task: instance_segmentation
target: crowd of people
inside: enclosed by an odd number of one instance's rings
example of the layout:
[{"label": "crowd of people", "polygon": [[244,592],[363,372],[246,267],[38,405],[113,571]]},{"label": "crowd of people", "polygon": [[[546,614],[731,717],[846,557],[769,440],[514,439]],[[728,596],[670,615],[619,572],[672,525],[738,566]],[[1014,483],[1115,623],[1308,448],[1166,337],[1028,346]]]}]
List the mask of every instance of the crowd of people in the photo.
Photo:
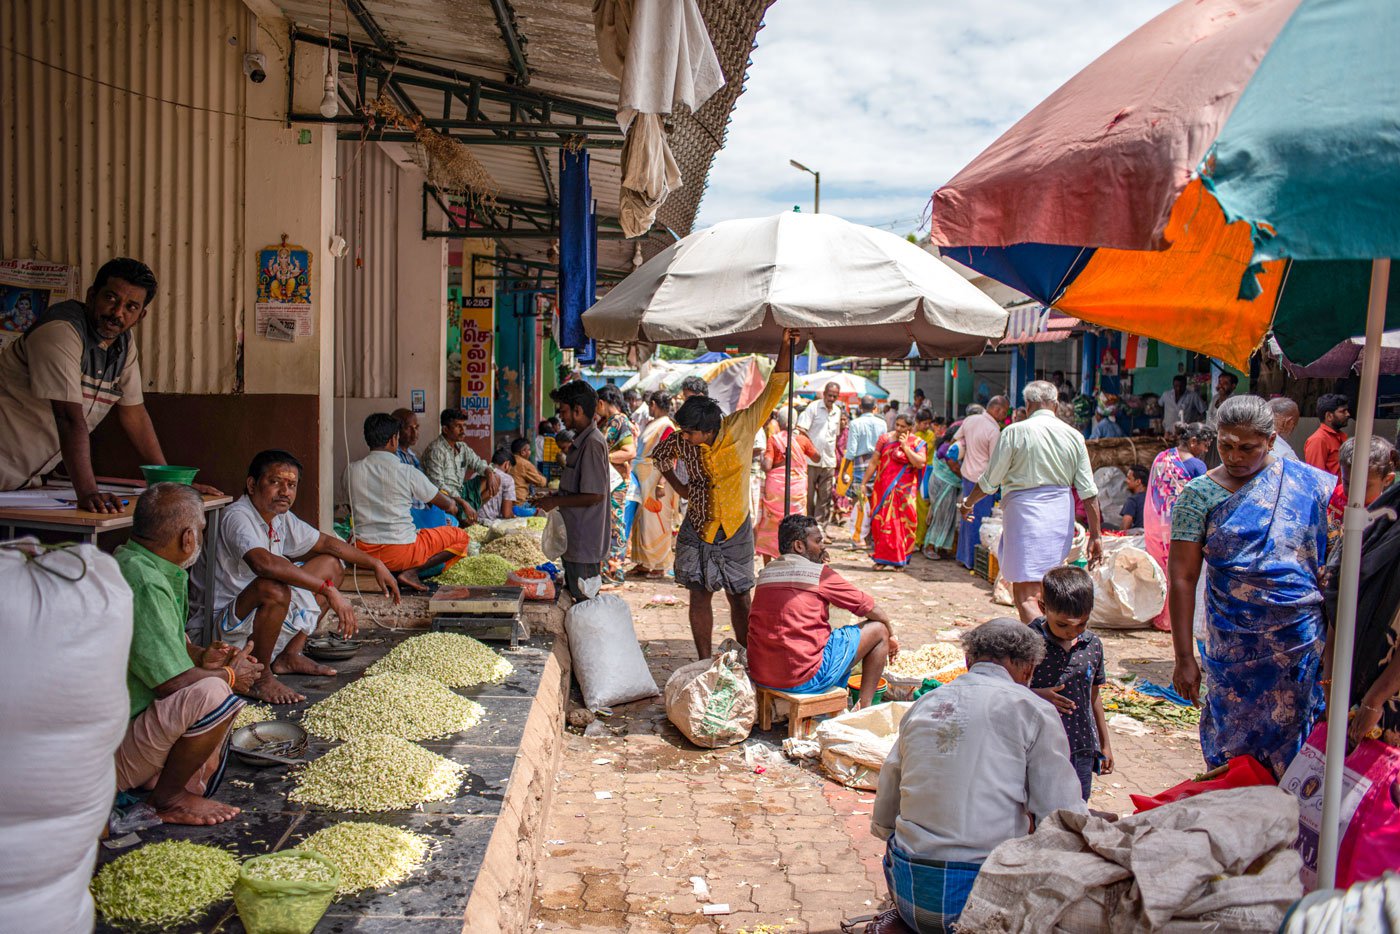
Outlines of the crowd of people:
[{"label": "crowd of people", "polygon": [[[902,919],[923,931],[953,922],[990,850],[1056,809],[1084,812],[1094,779],[1116,766],[1100,693],[1106,679],[1103,645],[1089,628],[1106,524],[1141,536],[1169,585],[1160,627],[1171,631],[1175,691],[1201,706],[1202,759],[1212,768],[1248,755],[1279,778],[1321,718],[1331,669],[1349,663],[1354,676],[1349,743],[1369,737],[1400,745],[1400,520],[1382,518],[1365,533],[1356,647],[1351,659],[1336,659],[1331,634],[1348,480],[1364,469],[1367,508],[1400,504],[1395,447],[1379,437],[1362,453],[1347,435],[1349,400],[1331,393],[1316,400],[1317,428],[1297,455],[1292,437],[1302,416],[1297,402],[1239,393],[1234,374],[1221,374],[1208,405],[1182,376],[1162,398],[1170,444],[1149,466],[1129,466],[1122,509],[1103,517],[1083,429],[1066,406],[1063,379],[1028,383],[1020,410],[996,395],[947,426],[917,391],[911,407],[863,396],[852,409],[834,382],[799,413],[784,405],[795,335],[786,334],[770,381],[749,405],[726,413],[697,378],[646,396],[570,379],[552,393],[555,412],[532,439],[516,438],[483,457],[466,442],[467,414],[454,407],[439,413],[438,432],[419,453],[420,417],[408,410],[370,414],[361,427],[369,453],[348,465],[343,479],[354,543],[318,529],[294,514],[303,466],[292,451],[263,450],[249,462],[242,490],[206,549],[203,487],[156,482],[136,500],[130,539],[115,555],[133,596],[133,634],[128,661],[129,726],[116,755],[117,793],[142,794],[165,823],[210,825],[239,813],[217,799],[231,723],[247,697],[282,706],[304,699],[278,676],[336,674],[303,653],[308,637],[329,620],[347,637],[357,631],[356,609],[339,589],[350,566],[365,570],[394,601],[467,553],[470,523],[557,511],[565,525],[564,587],[577,602],[631,577],[671,576],[689,592],[688,617],[698,658],[712,655],[714,594],[722,592],[757,686],[804,695],[838,689],[860,664],[859,707],[872,704],[881,673],[900,648],[889,612],[830,565],[831,534],[867,549],[875,569],[901,569],[916,554],[974,565],[982,525],[1000,504],[999,568],[1011,588],[1017,619],[995,619],[963,634],[969,673],[927,695],[909,711],[880,777],[871,830],[887,842],[886,875]],[[131,328],[144,317],[157,284],[144,265],[124,258],[102,266],[84,301],[55,304],[0,355],[0,487],[20,489],[63,461],[80,505],[100,513],[122,508],[94,479],[88,433],[111,409],[146,463],[165,463],[145,408]],[[210,646],[189,641],[192,568],[212,561],[212,592],[197,592],[216,623]],[[1085,523],[1084,568],[1068,563],[1078,515]],[[832,628],[831,607],[853,614],[857,624]]]}]

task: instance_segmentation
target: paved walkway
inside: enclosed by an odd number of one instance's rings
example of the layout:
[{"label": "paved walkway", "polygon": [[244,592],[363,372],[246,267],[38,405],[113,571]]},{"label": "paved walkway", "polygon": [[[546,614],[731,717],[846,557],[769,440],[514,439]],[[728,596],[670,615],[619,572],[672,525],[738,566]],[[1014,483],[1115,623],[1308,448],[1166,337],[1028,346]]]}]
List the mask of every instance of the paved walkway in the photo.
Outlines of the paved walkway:
[{"label": "paved walkway", "polygon": [[[778,760],[759,774],[746,762],[744,746],[711,751],[693,748],[667,720],[659,699],[618,708],[601,737],[571,735],[566,741],[545,841],[534,915],[539,930],[567,932],[739,931],[792,934],[840,931],[841,920],[875,912],[886,894],[879,862],[883,848],[868,832],[873,793],[847,789],[824,778],[817,768]],[[891,609],[901,643],[909,649],[1011,610],[991,603],[989,587],[953,563],[916,560],[903,574],[874,573],[862,555],[834,550],[832,565]],[[1129,792],[1157,792],[1203,769],[1194,734],[1156,729],[1149,736],[1113,735],[1118,771],[1095,781],[1093,807],[1130,813]],[[638,582],[623,589],[658,685],[694,656],[684,606],[643,608],[653,595],[684,596],[684,592],[664,582]],[[1110,673],[1131,672],[1165,684],[1170,676],[1170,638],[1155,632],[1103,633]],[[755,732],[749,743],[771,748],[786,734]],[[716,599],[717,644],[729,631],[722,600]],[[703,916],[704,904],[728,904],[730,914]],[[692,877],[701,878],[709,895],[697,897]]]}]

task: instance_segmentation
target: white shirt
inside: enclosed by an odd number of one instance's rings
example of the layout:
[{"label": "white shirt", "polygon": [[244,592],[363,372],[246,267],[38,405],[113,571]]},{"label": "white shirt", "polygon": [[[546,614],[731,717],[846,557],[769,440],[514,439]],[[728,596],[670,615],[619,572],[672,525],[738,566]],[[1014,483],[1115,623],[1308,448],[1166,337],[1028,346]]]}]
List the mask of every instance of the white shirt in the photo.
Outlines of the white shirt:
[{"label": "white shirt", "polygon": [[840,424],[839,405],[829,409],[820,398],[807,407],[798,418],[797,427],[805,432],[819,455],[818,468],[834,468],[836,464],[836,440],[839,433]]},{"label": "white shirt", "polygon": [[499,482],[498,490],[494,496],[482,503],[478,511],[479,521],[494,520],[500,518],[506,500],[516,501],[516,486],[514,478],[508,473],[492,466]]},{"label": "white shirt", "polygon": [[[212,555],[214,562],[214,608],[221,609],[236,599],[257,577],[244,558],[254,549],[266,549],[276,556],[295,558],[306,554],[318,543],[321,532],[290,512],[273,517],[271,524],[265,522],[246,494],[224,510],[221,519],[217,546],[206,549],[205,556]],[[192,579],[203,580],[202,575],[192,575]]]},{"label": "white shirt", "polygon": [[372,451],[363,458],[348,465],[344,474],[357,538],[371,545],[412,544],[416,538],[416,531],[410,513],[411,504],[415,498],[429,504],[441,491],[425,474],[400,462],[395,454],[387,451]]},{"label": "white shirt", "polygon": [[1086,813],[1063,725],[1054,707],[1011,679],[1005,668],[995,663],[979,662],[966,674],[920,698],[902,719],[898,739],[882,768],[871,824],[872,834],[887,841],[892,833],[901,847],[917,858],[980,863],[1001,842],[1028,834],[1030,817],[1042,818],[1061,808]]},{"label": "white shirt", "polygon": [[1163,411],[1162,424],[1164,433],[1171,433],[1181,419],[1181,404],[1174,387],[1162,393],[1160,399]]},{"label": "white shirt", "polygon": [[1001,427],[993,417],[983,412],[966,418],[955,436],[955,440],[960,442],[959,447],[961,455],[961,477],[974,483],[980,479],[988,464],[1001,432]]},{"label": "white shirt", "polygon": [[1276,438],[1272,448],[1272,453],[1281,459],[1298,460],[1296,453],[1287,439],[1281,434],[1276,434]]}]

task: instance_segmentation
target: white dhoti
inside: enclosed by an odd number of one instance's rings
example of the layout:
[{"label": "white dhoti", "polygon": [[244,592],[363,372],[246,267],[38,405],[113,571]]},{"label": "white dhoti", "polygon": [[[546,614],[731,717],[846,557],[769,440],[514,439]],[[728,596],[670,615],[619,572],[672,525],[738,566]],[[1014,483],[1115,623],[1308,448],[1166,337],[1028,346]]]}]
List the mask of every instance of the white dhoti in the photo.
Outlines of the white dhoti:
[{"label": "white dhoti", "polygon": [[998,554],[1001,575],[1010,583],[1039,582],[1048,571],[1063,564],[1070,551],[1074,535],[1074,513],[1073,498],[1069,487],[1053,487],[1047,486],[1005,494],[1002,499],[1003,525]]},{"label": "white dhoti", "polygon": [[[321,613],[314,594],[301,588],[292,587],[290,603],[274,648],[273,659],[281,655],[287,644],[301,632],[312,636],[318,627]],[[218,638],[237,648],[241,648],[253,635],[256,607],[240,620],[236,612],[236,598],[217,611],[215,616]],[[258,659],[265,664],[271,660]]]}]

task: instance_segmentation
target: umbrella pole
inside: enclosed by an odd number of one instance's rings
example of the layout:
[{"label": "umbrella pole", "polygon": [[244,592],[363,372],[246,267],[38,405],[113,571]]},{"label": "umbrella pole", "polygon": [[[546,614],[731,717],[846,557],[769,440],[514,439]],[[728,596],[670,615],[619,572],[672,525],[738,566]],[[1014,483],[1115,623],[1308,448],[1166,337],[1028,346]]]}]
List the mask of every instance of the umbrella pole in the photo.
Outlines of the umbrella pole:
[{"label": "umbrella pole", "polygon": [[1355,443],[1344,521],[1331,691],[1329,697],[1321,834],[1317,868],[1319,889],[1335,888],[1340,837],[1342,784],[1349,710],[1351,706],[1352,671],[1358,598],[1362,537],[1369,520],[1364,503],[1370,450],[1378,395],[1378,379],[1390,270],[1390,259],[1375,259],[1373,264],[1359,394]]},{"label": "umbrella pole", "polygon": [[793,413],[795,377],[795,359],[798,342],[794,337],[790,342],[789,365],[789,382],[787,394],[787,408],[789,423],[786,429],[788,433],[788,443],[785,458],[785,473],[784,516],[791,514],[791,494],[792,460],[791,454],[793,445],[792,433],[794,420]]}]

